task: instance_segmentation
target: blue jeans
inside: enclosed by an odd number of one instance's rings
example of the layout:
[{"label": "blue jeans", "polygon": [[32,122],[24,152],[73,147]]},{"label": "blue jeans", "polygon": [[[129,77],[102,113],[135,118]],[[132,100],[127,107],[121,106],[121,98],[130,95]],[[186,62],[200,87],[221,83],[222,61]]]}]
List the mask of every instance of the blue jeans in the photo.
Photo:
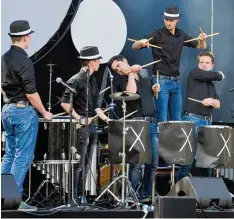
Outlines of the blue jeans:
[{"label": "blue jeans", "polygon": [[[181,120],[182,104],[181,86],[179,80],[159,79],[160,89],[160,91],[158,95],[158,99],[154,98],[155,102],[156,107],[157,106],[156,110],[156,114],[158,119],[158,122],[161,122],[170,120],[179,121]],[[154,76],[153,79],[153,83],[156,83],[156,76]]]},{"label": "blue jeans", "polygon": [[[210,125],[211,123],[210,121],[204,120],[194,116],[184,116],[182,120],[186,121],[190,121],[195,123],[195,134],[196,138],[198,137],[198,133],[199,127],[204,126]],[[192,165],[180,165],[179,171],[177,176],[177,180],[175,181],[178,181],[183,178],[189,175],[190,171],[191,171]],[[209,168],[200,168],[200,170],[201,176],[208,177],[212,176],[211,175],[211,169]]]},{"label": "blue jeans", "polygon": [[[157,128],[157,124],[151,121],[150,126],[150,141],[152,156],[152,164],[145,164],[144,170],[144,174],[141,188],[140,193],[140,198],[147,198],[151,196],[152,192],[152,188],[154,177],[155,179],[156,172],[158,165],[158,147]],[[136,190],[139,182],[140,177],[140,170],[142,165],[140,164],[130,164],[129,171],[129,179],[134,190]]]},{"label": "blue jeans", "polygon": [[3,158],[1,166],[1,174],[13,174],[19,191],[22,195],[23,191],[23,183],[27,172],[31,163],[34,158],[34,151],[37,137],[38,129],[38,115],[35,109],[31,106],[21,107],[17,107],[16,104],[4,104],[2,111],[2,120],[3,126],[5,130],[6,140],[6,149]]}]

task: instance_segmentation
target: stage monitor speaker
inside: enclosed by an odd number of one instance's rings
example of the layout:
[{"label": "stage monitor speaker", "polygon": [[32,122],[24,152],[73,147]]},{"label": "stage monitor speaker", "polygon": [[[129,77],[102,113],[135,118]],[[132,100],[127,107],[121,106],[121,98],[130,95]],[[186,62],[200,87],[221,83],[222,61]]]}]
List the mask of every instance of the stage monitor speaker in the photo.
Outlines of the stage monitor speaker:
[{"label": "stage monitor speaker", "polygon": [[190,197],[175,197],[165,196],[163,197],[158,197],[158,199],[154,207],[154,218],[196,218],[196,198]]},{"label": "stage monitor speaker", "polygon": [[199,205],[203,208],[207,208],[213,205],[213,206],[217,205],[218,207],[225,208],[231,208],[232,200],[231,194],[229,192],[222,178],[208,177],[185,177],[175,184],[171,190],[168,194],[170,196],[184,196],[195,197]]},{"label": "stage monitor speaker", "polygon": [[21,201],[21,195],[18,190],[14,177],[12,174],[1,174],[1,206],[2,210],[11,210],[18,209],[20,205]]}]

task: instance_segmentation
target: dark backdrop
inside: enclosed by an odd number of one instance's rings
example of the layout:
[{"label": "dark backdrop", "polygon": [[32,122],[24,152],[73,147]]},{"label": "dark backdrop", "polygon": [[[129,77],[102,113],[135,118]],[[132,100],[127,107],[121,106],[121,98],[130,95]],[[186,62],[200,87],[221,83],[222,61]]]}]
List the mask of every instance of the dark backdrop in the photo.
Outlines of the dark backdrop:
[{"label": "dark backdrop", "polygon": [[[177,27],[181,28],[189,34],[196,36],[200,33],[198,26],[201,26],[204,32],[211,33],[211,0],[182,0],[178,1],[172,0],[129,0],[125,1],[121,0],[115,0],[125,15],[128,31],[128,37],[138,39],[142,38],[145,34],[163,25],[162,15],[165,8],[170,5],[177,5],[180,9],[182,16]],[[216,59],[215,70],[222,70],[227,78],[222,82],[216,83],[217,91],[220,96],[221,102],[221,109],[214,112],[214,121],[227,121],[230,119],[228,112],[232,107],[234,96],[234,92],[230,94],[229,89],[234,87],[234,75],[232,65],[234,58],[233,44],[234,40],[233,22],[234,18],[234,0],[216,0],[214,3],[214,32],[220,32],[219,36],[214,37],[213,44],[213,49]],[[49,68],[44,66],[50,62],[58,64],[54,68],[53,77],[54,81],[58,76],[66,80],[79,71],[81,66],[77,58],[78,54],[72,42],[69,30],[66,35],[53,51],[35,65],[36,73],[37,86],[44,103],[48,103]],[[201,51],[189,48],[184,48],[182,56],[180,69],[181,73],[181,80],[183,91],[184,92],[186,85],[186,78],[190,70],[196,66],[196,57]],[[151,50],[147,49],[139,51],[134,51],[131,49],[132,43],[127,41],[121,53],[128,58],[130,64],[144,64],[152,61]],[[55,104],[62,93],[63,89],[62,85],[52,82],[52,103]],[[96,74],[100,86],[103,73],[105,67],[104,63]],[[52,110],[55,113],[63,111],[58,103]],[[211,50],[211,40],[209,37],[208,42],[208,49]],[[151,70],[151,66],[147,69]]]}]

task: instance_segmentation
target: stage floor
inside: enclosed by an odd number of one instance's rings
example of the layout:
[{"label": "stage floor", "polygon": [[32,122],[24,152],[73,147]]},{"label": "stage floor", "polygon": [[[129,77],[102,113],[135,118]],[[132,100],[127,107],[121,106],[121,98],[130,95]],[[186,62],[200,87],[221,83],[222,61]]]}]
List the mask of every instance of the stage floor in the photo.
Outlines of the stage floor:
[{"label": "stage floor", "polygon": [[[49,210],[40,210],[33,212],[25,212],[14,210],[5,210],[1,211],[1,217],[4,218],[34,218],[38,217],[43,218],[143,218],[144,214],[145,214],[143,211],[139,210],[117,209],[119,210],[106,210],[88,209],[81,207],[72,208],[64,207],[66,208],[61,208]],[[234,209],[231,209],[226,211],[212,210],[205,210],[207,217],[212,218],[234,218]],[[197,210],[197,217],[204,218],[206,217],[202,211],[201,210]],[[154,213],[150,211],[146,217],[147,218],[153,218]]]}]

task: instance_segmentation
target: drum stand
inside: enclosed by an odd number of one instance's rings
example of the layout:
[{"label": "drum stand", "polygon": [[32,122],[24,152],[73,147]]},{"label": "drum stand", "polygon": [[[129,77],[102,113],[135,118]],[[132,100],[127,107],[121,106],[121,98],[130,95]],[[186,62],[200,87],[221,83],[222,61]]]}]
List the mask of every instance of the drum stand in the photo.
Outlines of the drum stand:
[{"label": "drum stand", "polygon": [[[106,192],[107,191],[120,203],[124,205],[125,201],[125,182],[126,180],[126,185],[128,188],[126,187],[126,192],[129,191],[129,192],[132,196],[135,202],[137,207],[139,207],[139,201],[135,192],[133,189],[129,180],[125,173],[126,157],[126,152],[125,154],[126,146],[126,136],[128,128],[126,128],[126,119],[125,121],[126,113],[126,103],[124,99],[122,103],[123,113],[123,148],[122,153],[120,153],[121,158],[122,156],[122,175],[118,177],[112,182],[110,184],[95,200],[93,204],[101,198]],[[110,187],[118,181],[120,181],[118,180],[122,179],[122,184],[121,199],[118,198],[110,189]]]}]

